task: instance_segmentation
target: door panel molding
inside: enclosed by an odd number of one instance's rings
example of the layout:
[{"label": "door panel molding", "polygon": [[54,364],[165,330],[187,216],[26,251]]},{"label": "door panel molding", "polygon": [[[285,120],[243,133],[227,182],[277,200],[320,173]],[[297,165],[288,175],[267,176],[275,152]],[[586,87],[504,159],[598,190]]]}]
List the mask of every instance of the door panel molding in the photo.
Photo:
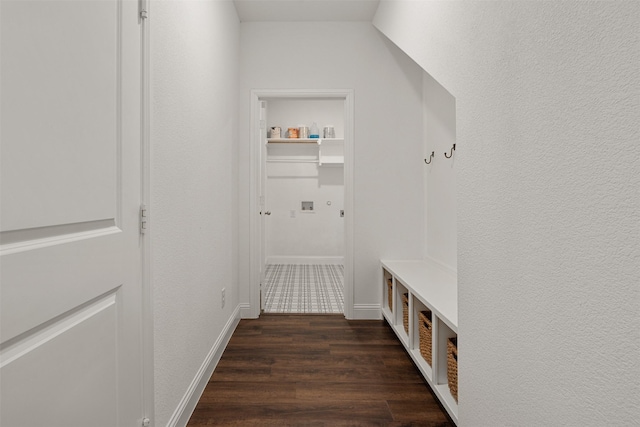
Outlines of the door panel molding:
[{"label": "door panel molding", "polygon": [[[3,15],[12,17],[2,20],[2,125],[1,189],[3,196],[0,219],[0,227],[3,232],[80,223],[115,217],[119,224],[122,189],[120,160],[122,149],[122,112],[123,4],[122,0],[110,0],[98,2],[32,1],[3,1]],[[82,57],[82,66],[70,67],[69,62]],[[29,40],[22,45],[11,40]]]},{"label": "door panel molding", "polygon": [[83,222],[71,224],[67,224],[18,230],[6,231],[0,232],[0,253],[5,254],[14,253],[20,250],[28,250],[76,241],[82,239],[95,237],[121,231],[116,225],[116,218]]},{"label": "door panel molding", "polygon": [[[118,334],[118,304],[114,293],[52,326],[44,329],[9,348],[5,353],[7,360],[2,367],[2,380],[1,387],[3,400],[2,425],[74,426],[83,420],[92,420],[95,425],[118,425],[119,393],[117,338]],[[55,392],[41,384],[57,384]],[[74,357],[68,357],[69,351]]]},{"label": "door panel molding", "polygon": [[0,345],[0,369],[21,357],[61,335],[101,312],[108,309],[116,304],[116,293],[118,289],[115,289],[107,294],[55,318]]}]

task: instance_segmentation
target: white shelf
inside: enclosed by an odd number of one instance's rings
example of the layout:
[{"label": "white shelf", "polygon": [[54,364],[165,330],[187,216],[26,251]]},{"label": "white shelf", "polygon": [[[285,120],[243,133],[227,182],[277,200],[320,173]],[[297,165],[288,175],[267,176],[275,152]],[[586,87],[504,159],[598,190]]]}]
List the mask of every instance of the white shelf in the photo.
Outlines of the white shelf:
[{"label": "white shelf", "polygon": [[318,141],[319,151],[319,166],[344,166],[344,138],[335,138],[333,139],[322,139]]},{"label": "white shelf", "polygon": [[317,144],[319,140],[320,139],[314,138],[316,139],[306,138],[268,138],[267,140],[267,144],[276,143],[308,143]]},{"label": "white shelf", "polygon": [[320,159],[319,164],[322,166],[343,166],[344,164],[344,157],[332,156],[321,156]]},{"label": "white shelf", "polygon": [[[449,337],[457,336],[457,278],[455,274],[444,267],[432,261],[381,260],[381,277],[383,285],[383,302],[381,312],[436,395],[454,422],[458,424],[458,404],[451,394],[447,382],[447,359],[446,344]],[[432,356],[431,365],[424,359],[420,351],[419,320],[419,312],[427,309],[431,311],[431,343]],[[404,293],[408,293],[408,334],[405,330],[403,322],[403,304],[402,297]],[[391,308],[389,308],[387,279],[392,278],[392,294]]]},{"label": "white shelf", "polygon": [[[344,138],[328,138],[312,139],[290,138],[268,138],[266,143],[267,147],[272,147],[269,151],[267,162],[276,163],[316,163],[320,166],[327,167],[342,167],[344,164]],[[306,154],[310,154],[310,150],[314,150],[316,158],[308,158]],[[292,148],[300,143],[297,150]],[[299,151],[305,149],[307,153]],[[303,149],[303,145],[308,148]],[[279,152],[279,156],[274,154]]]},{"label": "white shelf", "polygon": [[428,261],[381,260],[382,266],[404,285],[416,297],[450,327],[456,334],[458,321],[457,304],[457,277],[434,262]]},{"label": "white shelf", "polygon": [[276,143],[305,143],[320,144],[323,142],[327,143],[336,142],[344,142],[344,138],[267,138],[266,142],[267,144]]},{"label": "white shelf", "polygon": [[445,407],[449,410],[453,420],[457,423],[458,415],[458,405],[457,403],[451,394],[447,384],[440,384],[435,386],[435,392],[438,397]]},{"label": "white shelf", "polygon": [[415,349],[410,351],[410,353],[416,364],[419,369],[423,375],[428,381],[433,382],[433,372],[432,368],[424,359],[421,354],[419,350]]}]

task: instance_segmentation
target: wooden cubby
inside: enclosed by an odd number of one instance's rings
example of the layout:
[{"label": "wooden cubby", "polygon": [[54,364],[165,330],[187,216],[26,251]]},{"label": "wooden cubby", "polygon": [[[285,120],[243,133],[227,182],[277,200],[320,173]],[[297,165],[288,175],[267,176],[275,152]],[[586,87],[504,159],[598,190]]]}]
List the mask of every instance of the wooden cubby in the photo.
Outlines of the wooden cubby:
[{"label": "wooden cubby", "polygon": [[[458,419],[458,404],[449,390],[447,376],[447,340],[451,337],[457,337],[457,276],[433,261],[403,261],[381,260],[381,276],[383,295],[382,314],[403,344],[423,376],[453,420],[457,425]],[[432,360],[430,364],[424,359],[420,351],[419,320],[419,313],[427,310],[431,312],[432,336]],[[408,294],[408,311],[409,318],[407,335],[403,323],[402,294]],[[392,304],[389,310],[387,281],[390,277],[392,281]]]}]

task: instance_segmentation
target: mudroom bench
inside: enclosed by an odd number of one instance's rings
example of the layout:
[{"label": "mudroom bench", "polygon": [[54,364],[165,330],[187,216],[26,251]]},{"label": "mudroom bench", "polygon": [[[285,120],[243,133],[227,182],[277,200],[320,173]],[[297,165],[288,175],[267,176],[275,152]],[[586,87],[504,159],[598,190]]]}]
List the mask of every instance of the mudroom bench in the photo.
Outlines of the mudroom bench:
[{"label": "mudroom bench", "polygon": [[432,260],[407,261],[403,260],[382,260],[380,269],[383,295],[382,314],[405,347],[426,380],[453,420],[457,425],[458,419],[457,384],[457,275]]}]

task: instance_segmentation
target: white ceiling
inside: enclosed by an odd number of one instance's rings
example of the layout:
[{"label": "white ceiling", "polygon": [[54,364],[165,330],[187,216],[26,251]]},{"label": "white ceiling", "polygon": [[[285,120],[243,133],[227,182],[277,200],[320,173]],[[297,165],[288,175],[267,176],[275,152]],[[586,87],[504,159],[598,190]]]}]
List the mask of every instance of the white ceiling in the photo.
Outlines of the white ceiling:
[{"label": "white ceiling", "polygon": [[277,21],[288,22],[311,21],[372,21],[378,6],[379,0],[233,0],[241,22],[260,21]]}]

